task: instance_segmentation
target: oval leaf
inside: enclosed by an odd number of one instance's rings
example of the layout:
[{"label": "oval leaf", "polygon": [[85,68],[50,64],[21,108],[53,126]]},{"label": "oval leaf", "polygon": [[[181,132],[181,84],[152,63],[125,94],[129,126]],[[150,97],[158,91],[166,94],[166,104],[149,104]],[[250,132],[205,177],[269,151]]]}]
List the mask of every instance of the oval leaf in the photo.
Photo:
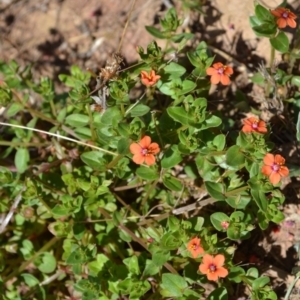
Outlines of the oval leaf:
[{"label": "oval leaf", "polygon": [[151,109],[147,106],[142,104],[138,104],[140,105],[136,105],[132,110],[131,109],[129,113],[131,117],[136,117],[146,115],[150,110]]},{"label": "oval leaf", "polygon": [[182,184],[179,180],[172,176],[164,176],[163,179],[163,184],[168,188],[171,190],[178,192],[179,192],[183,189],[183,185]]},{"label": "oval leaf", "polygon": [[87,115],[79,114],[73,114],[66,117],[65,122],[69,125],[73,126],[74,127],[82,127],[86,126],[89,122],[89,117]]},{"label": "oval leaf", "polygon": [[159,178],[159,175],[156,170],[149,168],[148,168],[141,166],[136,170],[136,174],[143,179],[148,180],[155,180]]},{"label": "oval leaf", "polygon": [[287,36],[284,32],[280,32],[275,38],[270,38],[270,42],[272,46],[273,47],[278,51],[282,53],[284,53],[288,52],[289,48],[289,41]]},{"label": "oval leaf", "polygon": [[28,166],[29,158],[30,158],[29,153],[27,148],[18,148],[16,152],[14,162],[15,160],[15,165],[19,173],[24,173],[26,170]]}]

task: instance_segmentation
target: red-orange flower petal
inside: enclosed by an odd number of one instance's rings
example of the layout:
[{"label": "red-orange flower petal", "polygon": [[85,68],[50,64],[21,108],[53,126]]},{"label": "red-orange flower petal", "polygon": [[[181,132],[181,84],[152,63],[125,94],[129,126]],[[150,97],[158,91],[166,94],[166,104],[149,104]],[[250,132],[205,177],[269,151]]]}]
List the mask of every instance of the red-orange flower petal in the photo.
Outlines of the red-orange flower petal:
[{"label": "red-orange flower petal", "polygon": [[244,120],[243,121],[244,125],[242,129],[242,132],[247,133],[256,132],[263,133],[267,133],[266,123],[263,121],[255,117],[250,117]]},{"label": "red-orange flower petal", "polygon": [[152,86],[157,83],[157,81],[162,77],[158,75],[156,75],[154,70],[151,70],[149,74],[145,71],[141,71],[141,80],[144,85],[148,86]]},{"label": "red-orange flower petal", "polygon": [[287,9],[283,7],[279,7],[274,10],[272,10],[270,11],[272,15],[274,15],[277,19],[277,21],[276,22],[279,28],[285,28],[286,26],[290,26],[291,28],[295,28],[297,24],[295,20],[298,17],[288,9]]},{"label": "red-orange flower petal", "polygon": [[202,264],[200,264],[199,268],[200,272],[206,275],[209,280],[217,281],[219,277],[223,278],[227,276],[228,274],[228,270],[222,266],[224,265],[225,259],[224,255],[220,254],[219,254],[214,257],[208,254],[205,254],[203,258]]},{"label": "red-orange flower petal", "polygon": [[200,245],[201,240],[198,238],[192,238],[194,239],[190,240],[187,246],[188,251],[190,252],[193,258],[197,258],[200,255],[204,253],[204,249],[200,246],[201,244]]},{"label": "red-orange flower petal", "polygon": [[285,160],[282,156],[278,154],[274,156],[273,154],[269,153],[267,153],[263,159],[264,165],[261,170],[262,174],[263,174],[269,177],[270,182],[273,184],[277,184],[281,181],[281,177],[287,177],[289,174],[289,170],[285,165],[284,167],[285,161]]},{"label": "red-orange flower petal", "polygon": [[145,136],[140,140],[139,145],[143,148],[148,148],[150,146],[151,142],[151,138],[149,136]]},{"label": "red-orange flower petal", "polygon": [[229,77],[232,73],[233,75],[233,70],[231,67],[221,64],[223,63],[218,62],[218,63],[213,64],[213,66],[208,68],[206,71],[206,74],[212,77],[211,78],[210,80],[212,84],[217,84],[221,82],[221,84],[225,85],[229,85],[230,81]]},{"label": "red-orange flower petal", "polygon": [[133,155],[133,156],[132,160],[137,164],[141,164],[145,162],[148,165],[153,165],[155,162],[155,154],[159,153],[160,149],[158,144],[156,143],[151,143],[151,138],[148,136],[144,136],[140,141],[139,143],[132,143],[130,146],[130,151]]}]

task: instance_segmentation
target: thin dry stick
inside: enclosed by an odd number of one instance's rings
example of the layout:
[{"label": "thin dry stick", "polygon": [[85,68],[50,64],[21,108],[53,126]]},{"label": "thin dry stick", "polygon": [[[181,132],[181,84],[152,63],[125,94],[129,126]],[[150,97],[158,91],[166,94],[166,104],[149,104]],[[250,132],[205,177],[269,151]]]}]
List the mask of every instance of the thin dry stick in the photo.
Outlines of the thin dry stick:
[{"label": "thin dry stick", "polygon": [[10,221],[15,211],[18,206],[20,201],[22,198],[22,192],[26,189],[25,185],[18,194],[15,199],[13,204],[10,209],[10,210],[5,218],[2,223],[0,227],[0,233],[1,235],[4,231],[7,225]]},{"label": "thin dry stick", "polygon": [[118,50],[116,51],[120,52],[122,45],[125,34],[130,21],[132,12],[135,4],[136,2],[136,0],[132,0],[131,6],[129,11],[127,20],[125,26],[124,26],[120,42],[119,43]]},{"label": "thin dry stick", "polygon": [[57,134],[41,130],[33,128],[31,128],[19,125],[0,122],[0,125],[4,125],[5,126],[19,128],[36,132],[44,133],[44,134],[56,137],[62,139],[66,140],[82,145],[98,150],[102,152],[107,153],[116,156],[118,155],[115,153],[104,149],[87,143],[64,136]]}]

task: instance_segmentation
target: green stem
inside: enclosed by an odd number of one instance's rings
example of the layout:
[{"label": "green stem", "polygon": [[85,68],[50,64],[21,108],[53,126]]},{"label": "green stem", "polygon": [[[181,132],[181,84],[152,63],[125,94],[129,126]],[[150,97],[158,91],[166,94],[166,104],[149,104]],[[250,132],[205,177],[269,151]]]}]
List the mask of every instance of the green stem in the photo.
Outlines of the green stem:
[{"label": "green stem", "polygon": [[125,116],[125,111],[124,104],[120,104],[120,108],[121,110],[122,116]]},{"label": "green stem", "polygon": [[0,145],[6,146],[17,147],[21,146],[22,147],[35,147],[40,148],[38,147],[43,147],[51,145],[51,143],[50,142],[40,143],[21,142],[14,142],[4,141],[0,141]]},{"label": "green stem", "polygon": [[228,196],[237,194],[250,188],[248,187],[250,186],[244,186],[239,188],[238,188],[231,191],[226,192],[225,194],[226,198]]},{"label": "green stem", "polygon": [[124,155],[116,155],[118,156],[114,158],[106,167],[107,170],[112,168],[117,164],[119,160],[123,158]]},{"label": "green stem", "polygon": [[94,141],[96,141],[96,135],[94,126],[93,117],[90,107],[90,105],[86,105],[86,109],[88,113],[89,119],[89,124],[91,132],[93,142]]},{"label": "green stem", "polygon": [[33,263],[36,258],[41,254],[45,252],[50,248],[58,241],[61,239],[57,237],[54,237],[37,252],[28,260],[23,263],[20,267],[15,269],[12,273],[5,278],[3,279],[3,283],[5,283],[14,277],[18,276],[21,272],[25,270],[31,263]]},{"label": "green stem", "polygon": [[152,115],[152,119],[155,127],[156,132],[160,141],[161,148],[164,148],[164,143],[160,133],[156,125],[156,120],[154,112]]},{"label": "green stem", "polygon": [[57,117],[57,115],[54,103],[52,99],[49,101],[52,113],[55,118]]},{"label": "green stem", "polygon": [[142,200],[141,205],[142,209],[143,208],[145,204],[148,199],[148,198],[152,191],[155,187],[157,184],[159,180],[158,178],[157,180],[156,180],[152,183],[145,196]]}]

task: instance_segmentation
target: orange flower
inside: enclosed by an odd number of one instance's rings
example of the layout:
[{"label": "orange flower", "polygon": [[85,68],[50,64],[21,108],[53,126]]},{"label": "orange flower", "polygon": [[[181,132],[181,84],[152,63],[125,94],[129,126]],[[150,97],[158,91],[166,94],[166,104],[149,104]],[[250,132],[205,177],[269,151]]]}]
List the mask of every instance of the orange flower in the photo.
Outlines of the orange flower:
[{"label": "orange flower", "polygon": [[210,280],[217,281],[219,277],[225,278],[228,274],[228,270],[222,266],[224,265],[225,259],[224,255],[220,254],[219,254],[214,257],[208,254],[204,254],[202,265],[201,263],[199,267],[200,272],[206,275],[207,275],[208,280]]},{"label": "orange flower", "polygon": [[218,62],[218,63],[213,64],[213,67],[209,67],[206,71],[207,76],[208,75],[212,77],[211,78],[210,80],[212,84],[217,84],[220,82],[224,85],[229,85],[230,81],[229,77],[232,73],[233,75],[233,70],[231,67],[221,64],[223,63]]},{"label": "orange flower", "polygon": [[149,75],[146,71],[141,71],[141,80],[144,85],[148,86],[152,86],[157,83],[157,81],[162,77],[158,75],[156,75],[154,70],[151,70]]},{"label": "orange flower", "polygon": [[277,18],[277,22],[278,28],[284,28],[287,26],[291,26],[289,27],[294,28],[296,27],[296,23],[294,19],[295,19],[298,17],[288,9],[287,9],[283,7],[279,7],[274,10],[270,10],[271,14],[275,16]]},{"label": "orange flower", "polygon": [[255,117],[250,117],[244,120],[243,121],[244,125],[242,129],[242,132],[246,133],[257,132],[261,133],[265,133],[267,132],[266,123],[263,121],[262,121]]},{"label": "orange flower", "polygon": [[195,258],[204,253],[204,250],[200,245],[201,240],[198,238],[192,238],[194,239],[190,240],[187,246],[188,251],[190,252],[193,258]]},{"label": "orange flower", "polygon": [[154,155],[158,153],[159,153],[160,149],[158,144],[156,143],[151,143],[151,138],[148,136],[144,136],[140,141],[139,143],[132,143],[130,146],[130,151],[133,155],[133,161],[137,164],[141,164],[145,162],[147,165],[151,165],[155,163],[155,159]]},{"label": "orange flower", "polygon": [[270,181],[272,184],[276,184],[280,182],[281,177],[285,177],[289,175],[289,170],[286,166],[282,166],[285,164],[285,160],[282,156],[278,154],[274,156],[273,154],[267,153],[264,158],[264,165],[261,170],[264,175],[268,176]]}]

